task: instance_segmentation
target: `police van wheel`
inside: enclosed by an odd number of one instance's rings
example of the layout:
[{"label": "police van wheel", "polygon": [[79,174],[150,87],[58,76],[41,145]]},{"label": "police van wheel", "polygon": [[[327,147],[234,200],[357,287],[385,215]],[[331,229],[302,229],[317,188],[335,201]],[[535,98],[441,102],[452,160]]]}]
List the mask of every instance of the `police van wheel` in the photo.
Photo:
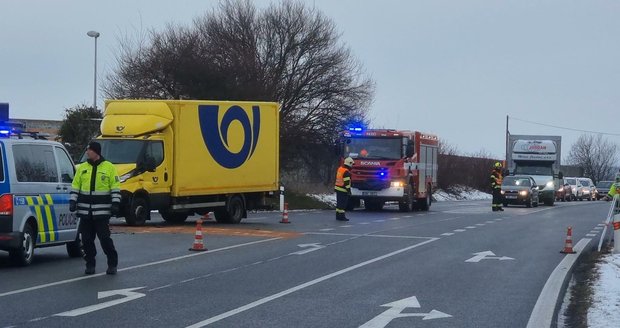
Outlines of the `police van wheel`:
[{"label": "police van wheel", "polygon": [[66,248],[67,250],[68,256],[72,258],[83,257],[84,253],[83,250],[83,246],[81,241],[79,238],[74,241],[66,244]]},{"label": "police van wheel", "polygon": [[23,239],[20,248],[11,250],[9,252],[10,258],[13,264],[21,266],[26,266],[32,263],[34,255],[34,250],[36,238],[35,230],[30,223],[25,226]]},{"label": "police van wheel", "polygon": [[131,203],[130,208],[125,218],[128,225],[133,226],[142,226],[149,217],[150,213],[150,209],[147,200],[142,197],[134,197]]}]

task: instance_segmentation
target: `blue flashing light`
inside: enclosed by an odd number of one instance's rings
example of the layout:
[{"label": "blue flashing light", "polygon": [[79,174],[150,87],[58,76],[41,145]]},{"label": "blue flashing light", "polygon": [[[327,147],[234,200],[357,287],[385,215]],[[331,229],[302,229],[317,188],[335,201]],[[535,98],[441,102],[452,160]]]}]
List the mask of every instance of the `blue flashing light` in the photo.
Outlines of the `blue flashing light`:
[{"label": "blue flashing light", "polygon": [[10,130],[5,129],[1,129],[0,132],[0,134],[4,134],[7,135],[5,134],[10,134]]}]

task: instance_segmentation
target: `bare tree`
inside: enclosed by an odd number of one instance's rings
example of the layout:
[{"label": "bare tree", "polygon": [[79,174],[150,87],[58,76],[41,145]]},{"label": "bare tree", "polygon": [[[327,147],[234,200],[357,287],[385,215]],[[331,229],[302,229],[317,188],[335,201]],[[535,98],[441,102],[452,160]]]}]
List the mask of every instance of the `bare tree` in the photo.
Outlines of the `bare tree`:
[{"label": "bare tree", "polygon": [[615,162],[617,164],[618,146],[606,139],[601,135],[589,135],[585,134],[580,136],[576,142],[572,146],[568,158],[569,163],[581,167],[584,171],[584,175],[591,178],[594,183],[612,177],[615,169]]},{"label": "bare tree", "polygon": [[89,141],[100,133],[99,129],[102,116],[101,111],[89,106],[82,104],[65,110],[63,122],[60,128],[59,135],[61,141],[65,144],[73,159],[77,161],[84,151]]},{"label": "bare tree", "polygon": [[285,1],[260,10],[249,0],[226,0],[218,8],[198,18],[188,27],[170,25],[161,32],[149,31],[147,40],[134,41],[122,40],[116,68],[108,77],[104,89],[106,96],[112,98],[197,99],[228,100],[253,100],[276,101],[281,104],[281,155],[283,168],[298,166],[295,160],[316,161],[318,154],[299,152],[304,145],[318,145],[330,149],[349,120],[366,121],[374,90],[374,82],[365,74],[361,65],[353,56],[349,48],[342,42],[334,22],[317,9],[305,5],[301,2]]}]

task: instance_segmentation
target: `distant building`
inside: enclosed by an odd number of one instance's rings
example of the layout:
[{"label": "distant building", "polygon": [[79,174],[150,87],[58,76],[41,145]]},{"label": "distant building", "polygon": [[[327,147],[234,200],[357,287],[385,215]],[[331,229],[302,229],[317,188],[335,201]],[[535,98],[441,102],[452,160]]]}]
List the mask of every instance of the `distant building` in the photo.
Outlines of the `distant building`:
[{"label": "distant building", "polygon": [[24,132],[37,132],[39,135],[44,136],[49,140],[57,140],[59,136],[60,129],[63,121],[59,120],[48,120],[28,119],[24,119],[12,118],[7,122],[12,123],[17,123],[23,125]]}]

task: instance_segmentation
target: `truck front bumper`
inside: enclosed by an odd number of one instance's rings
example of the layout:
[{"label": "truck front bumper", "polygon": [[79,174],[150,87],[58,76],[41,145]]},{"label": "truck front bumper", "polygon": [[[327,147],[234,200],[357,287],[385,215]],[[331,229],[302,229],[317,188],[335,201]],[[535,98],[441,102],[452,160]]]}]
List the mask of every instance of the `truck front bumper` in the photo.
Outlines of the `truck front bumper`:
[{"label": "truck front bumper", "polygon": [[378,190],[363,190],[356,188],[351,188],[351,197],[360,199],[369,198],[379,198],[387,200],[397,200],[401,198],[405,195],[404,188],[402,187],[391,187],[386,189]]}]

